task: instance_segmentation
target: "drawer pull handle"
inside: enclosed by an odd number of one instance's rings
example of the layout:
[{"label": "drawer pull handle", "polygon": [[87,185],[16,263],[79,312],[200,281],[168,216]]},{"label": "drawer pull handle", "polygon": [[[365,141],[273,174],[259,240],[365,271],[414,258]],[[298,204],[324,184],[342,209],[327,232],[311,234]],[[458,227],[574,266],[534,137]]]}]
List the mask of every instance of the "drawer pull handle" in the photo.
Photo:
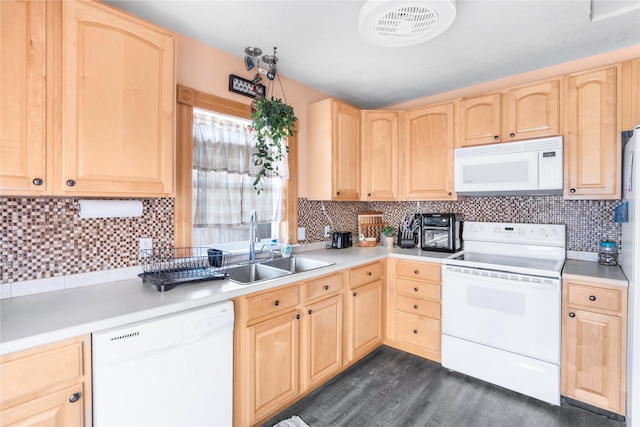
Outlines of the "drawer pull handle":
[{"label": "drawer pull handle", "polygon": [[325,285],[324,289],[327,291],[329,290],[329,285]]},{"label": "drawer pull handle", "polygon": [[279,300],[275,300],[274,304],[276,307],[280,305],[280,301]]},{"label": "drawer pull handle", "polygon": [[573,318],[575,317],[575,313],[574,312],[570,312],[569,315],[569,317]]},{"label": "drawer pull handle", "polygon": [[77,402],[80,398],[80,393],[73,393],[69,398],[69,402],[73,403]]},{"label": "drawer pull handle", "polygon": [[418,305],[416,303],[413,307],[414,309],[418,309]]},{"label": "drawer pull handle", "polygon": [[310,315],[312,314],[312,310],[310,308],[308,311],[309,316]]},{"label": "drawer pull handle", "polygon": [[416,330],[415,328],[413,331],[414,334],[417,334],[418,332],[417,328]]},{"label": "drawer pull handle", "polygon": [[418,287],[414,287],[414,291],[417,292],[419,291],[419,288]]},{"label": "drawer pull handle", "polygon": [[367,275],[370,276],[372,275],[372,272],[367,272]]},{"label": "drawer pull handle", "polygon": [[596,301],[596,297],[594,295],[590,295],[592,296],[589,296],[589,300],[592,301]]},{"label": "drawer pull handle", "polygon": [[414,274],[417,274],[415,275],[419,274],[419,270],[415,269],[417,270],[414,270]]}]

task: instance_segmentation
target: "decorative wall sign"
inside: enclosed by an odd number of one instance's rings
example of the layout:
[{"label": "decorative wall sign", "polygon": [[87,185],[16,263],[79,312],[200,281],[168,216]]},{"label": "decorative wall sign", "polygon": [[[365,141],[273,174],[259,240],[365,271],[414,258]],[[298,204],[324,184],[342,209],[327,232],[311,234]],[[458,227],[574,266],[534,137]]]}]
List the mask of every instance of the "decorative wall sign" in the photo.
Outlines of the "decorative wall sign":
[{"label": "decorative wall sign", "polygon": [[264,96],[265,94],[265,86],[261,84],[255,84],[251,81],[232,74],[229,74],[229,91],[253,98],[258,94]]}]

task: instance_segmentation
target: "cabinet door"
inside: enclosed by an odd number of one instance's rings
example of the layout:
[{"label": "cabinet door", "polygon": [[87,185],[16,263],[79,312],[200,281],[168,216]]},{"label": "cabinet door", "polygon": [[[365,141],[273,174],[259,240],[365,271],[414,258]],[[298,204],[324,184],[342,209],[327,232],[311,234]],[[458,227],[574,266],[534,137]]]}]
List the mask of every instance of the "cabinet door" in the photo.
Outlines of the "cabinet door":
[{"label": "cabinet door", "polygon": [[635,126],[640,125],[640,59],[636,59],[622,64],[622,75],[623,79],[622,84],[622,130],[633,130]]},{"label": "cabinet door", "polygon": [[365,111],[363,115],[362,150],[362,200],[377,201],[394,201],[398,199],[398,177],[399,165],[398,161],[399,127],[399,113],[392,111]]},{"label": "cabinet door", "polygon": [[342,332],[343,328],[342,315],[342,295],[338,295],[308,306],[303,314],[304,339],[301,350],[303,354],[302,360],[305,365],[303,368],[305,381],[304,388],[312,387],[329,377],[342,366]]},{"label": "cabinet door", "polygon": [[295,397],[298,392],[298,369],[299,323],[297,312],[291,312],[270,320],[259,323],[248,328],[248,357],[246,367],[249,373],[250,388],[248,392],[250,413],[250,423],[265,416],[278,407]]},{"label": "cabinet door", "polygon": [[65,1],[63,5],[63,128],[61,145],[57,154],[62,162],[56,173],[56,185],[60,194],[70,195],[165,196],[174,192],[174,124],[173,114],[175,98],[174,69],[174,39],[172,34],[137,19],[95,2]]},{"label": "cabinet door", "polygon": [[565,198],[582,199],[620,199],[620,189],[621,139],[617,98],[620,66],[615,66],[588,72],[569,75],[566,79],[566,99],[564,152],[565,160],[565,177],[564,194]]},{"label": "cabinet door", "polygon": [[439,105],[416,109],[409,111],[405,114],[405,141],[403,146],[404,158],[404,177],[403,200],[450,200],[455,199],[454,186],[453,155],[455,135],[454,124],[454,107],[453,102]]},{"label": "cabinet door", "polygon": [[360,111],[356,108],[335,100],[333,122],[333,162],[332,166],[334,197],[335,200],[359,200],[360,178]]},{"label": "cabinet door", "polygon": [[564,314],[562,374],[562,394],[616,413],[622,413],[621,388],[620,380],[621,376],[621,343],[622,327],[620,318],[602,314],[568,308]]},{"label": "cabinet door", "polygon": [[350,359],[357,359],[376,347],[382,340],[382,281],[378,280],[367,285],[362,286],[351,291],[352,297],[351,314],[352,336]]},{"label": "cabinet door", "polygon": [[45,86],[46,66],[46,2],[9,0],[0,2],[0,124],[0,193],[4,195],[41,195],[51,188],[47,174],[46,159],[46,90]]},{"label": "cabinet door", "polygon": [[497,93],[487,95],[463,99],[459,103],[459,120],[460,132],[458,144],[457,146],[462,147],[472,146],[500,142],[501,118],[501,93]]},{"label": "cabinet door", "polygon": [[560,79],[551,80],[509,90],[506,94],[506,103],[502,113],[505,125],[503,129],[501,141],[506,141],[560,135]]},{"label": "cabinet door", "polygon": [[83,388],[82,384],[78,384],[67,388],[47,394],[0,412],[0,426],[42,426],[79,427],[83,426],[83,407],[84,403]]}]

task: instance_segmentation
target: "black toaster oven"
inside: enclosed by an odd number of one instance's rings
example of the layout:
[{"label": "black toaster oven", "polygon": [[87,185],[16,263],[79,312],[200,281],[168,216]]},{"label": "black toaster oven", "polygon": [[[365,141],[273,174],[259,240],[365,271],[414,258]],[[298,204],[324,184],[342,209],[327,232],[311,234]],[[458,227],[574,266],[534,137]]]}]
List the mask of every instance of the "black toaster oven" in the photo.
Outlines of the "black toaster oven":
[{"label": "black toaster oven", "polygon": [[451,213],[427,213],[422,215],[420,241],[421,249],[429,251],[449,252],[453,253],[463,249],[462,232],[462,218],[461,214]]}]

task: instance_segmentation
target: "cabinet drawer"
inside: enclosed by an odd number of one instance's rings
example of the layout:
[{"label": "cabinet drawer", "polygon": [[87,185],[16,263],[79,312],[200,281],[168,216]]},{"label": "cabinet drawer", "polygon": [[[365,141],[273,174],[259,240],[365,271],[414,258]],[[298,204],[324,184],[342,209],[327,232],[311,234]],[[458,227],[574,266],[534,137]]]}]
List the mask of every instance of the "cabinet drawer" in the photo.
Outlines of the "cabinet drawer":
[{"label": "cabinet drawer", "polygon": [[76,342],[45,351],[16,358],[0,365],[0,378],[2,378],[2,387],[0,387],[0,402],[5,402],[12,399],[45,389],[57,384],[78,379],[83,375],[83,342]]},{"label": "cabinet drawer", "polygon": [[312,281],[306,282],[306,300],[308,301],[325,296],[332,295],[342,290],[342,273],[337,273],[332,275],[326,276]]},{"label": "cabinet drawer", "polygon": [[268,315],[282,313],[297,307],[299,301],[298,290],[298,286],[293,286],[285,288],[247,298],[248,318],[249,321]]},{"label": "cabinet drawer", "polygon": [[621,290],[612,289],[593,286],[581,285],[569,283],[564,291],[568,292],[568,296],[567,301],[570,306],[578,305],[583,307],[600,309],[605,310],[609,310],[618,313],[622,310],[622,294]]},{"label": "cabinet drawer", "polygon": [[398,278],[396,283],[397,293],[403,295],[432,300],[440,301],[441,297],[440,291],[441,287],[440,285],[426,282],[421,282],[413,280]]},{"label": "cabinet drawer", "polygon": [[406,313],[400,311],[396,311],[396,335],[398,340],[438,353],[440,352],[440,321]]},{"label": "cabinet drawer", "polygon": [[427,317],[433,319],[441,319],[440,304],[437,302],[423,300],[406,296],[398,295],[396,298],[396,309],[411,314]]},{"label": "cabinet drawer", "polygon": [[413,279],[427,280],[438,283],[441,283],[441,265],[439,264],[419,262],[398,261],[396,265],[396,275],[400,277],[412,278]]},{"label": "cabinet drawer", "polygon": [[368,264],[360,267],[352,268],[350,271],[350,287],[354,288],[380,279],[382,275],[382,265],[379,261],[374,263]]}]

